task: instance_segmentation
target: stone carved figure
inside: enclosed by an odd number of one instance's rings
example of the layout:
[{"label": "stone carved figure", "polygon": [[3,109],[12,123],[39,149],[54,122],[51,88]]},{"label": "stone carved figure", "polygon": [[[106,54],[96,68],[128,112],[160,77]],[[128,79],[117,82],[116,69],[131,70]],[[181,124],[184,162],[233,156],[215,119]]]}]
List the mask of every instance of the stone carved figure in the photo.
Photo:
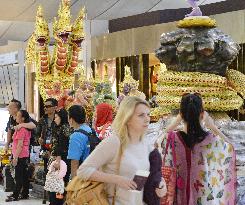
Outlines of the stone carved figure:
[{"label": "stone carved figure", "polygon": [[161,44],[160,48],[156,50],[156,55],[160,60],[162,62],[166,64],[169,70],[178,71],[187,71],[191,72],[195,71],[202,72],[217,74],[225,77],[226,70],[228,66],[236,57],[238,53],[240,48],[238,44],[233,41],[229,36],[225,34],[217,28],[194,27],[192,28],[179,28],[178,30],[167,33],[163,33],[160,40]]}]

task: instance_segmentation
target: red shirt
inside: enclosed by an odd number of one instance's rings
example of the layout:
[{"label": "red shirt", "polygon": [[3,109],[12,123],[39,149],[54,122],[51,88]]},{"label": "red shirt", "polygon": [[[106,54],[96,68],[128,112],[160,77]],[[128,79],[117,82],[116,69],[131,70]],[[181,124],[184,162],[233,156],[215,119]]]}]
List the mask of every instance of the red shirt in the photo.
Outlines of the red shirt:
[{"label": "red shirt", "polygon": [[18,157],[21,158],[29,157],[29,148],[31,135],[31,131],[29,131],[25,128],[21,128],[20,130],[16,130],[14,133],[13,138],[12,153],[14,157],[16,156],[16,152],[18,141],[18,140],[22,140],[23,138],[23,146],[21,151]]}]

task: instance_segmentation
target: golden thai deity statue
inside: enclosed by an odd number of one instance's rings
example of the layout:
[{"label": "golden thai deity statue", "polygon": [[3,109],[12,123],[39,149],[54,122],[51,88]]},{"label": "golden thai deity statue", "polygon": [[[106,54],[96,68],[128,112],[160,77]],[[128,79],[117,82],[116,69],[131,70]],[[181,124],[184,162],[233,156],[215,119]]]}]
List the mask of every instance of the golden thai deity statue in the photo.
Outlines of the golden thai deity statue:
[{"label": "golden thai deity statue", "polygon": [[35,26],[35,30],[29,40],[26,51],[26,63],[34,65],[36,68],[36,77],[41,95],[44,100],[49,97],[53,97],[58,100],[70,90],[74,81],[74,72],[78,65],[78,56],[81,49],[81,44],[85,37],[83,25],[83,20],[85,16],[85,9],[83,8],[80,12],[76,20],[71,25],[70,0],[62,0],[58,12],[58,17],[54,19],[53,26],[53,36],[55,41],[52,58],[49,50],[49,30],[48,25],[43,15],[43,10],[41,6],[38,7]]},{"label": "golden thai deity statue", "polygon": [[105,74],[103,78],[101,78],[97,72],[95,78],[94,83],[95,89],[95,93],[93,97],[93,103],[94,107],[99,104],[102,103],[107,103],[111,105],[115,110],[116,108],[116,97],[112,90],[112,84],[110,80],[109,81],[107,65],[105,65]]},{"label": "golden thai deity statue", "polygon": [[124,79],[119,85],[119,91],[120,91],[118,99],[118,105],[122,101],[125,96],[135,96],[139,97],[143,99],[147,98],[146,97],[144,93],[139,91],[138,89],[139,85],[139,81],[137,81],[133,78],[129,67],[126,64],[125,68]]}]

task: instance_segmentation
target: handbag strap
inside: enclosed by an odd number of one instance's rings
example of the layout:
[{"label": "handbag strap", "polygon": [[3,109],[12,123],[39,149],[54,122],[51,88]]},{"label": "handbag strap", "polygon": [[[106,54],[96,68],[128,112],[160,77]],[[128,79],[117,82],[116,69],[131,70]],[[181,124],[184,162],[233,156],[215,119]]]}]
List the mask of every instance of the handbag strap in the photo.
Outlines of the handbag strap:
[{"label": "handbag strap", "polygon": [[166,156],[168,152],[169,145],[171,144],[172,151],[173,163],[173,167],[176,167],[176,157],[175,146],[174,141],[175,143],[175,133],[172,131],[171,130],[168,134],[166,146],[164,155],[162,163],[163,166],[165,166],[165,162]]},{"label": "handbag strap", "polygon": [[[120,166],[121,162],[122,154],[122,146],[120,142],[120,146],[119,153],[116,165],[116,175],[119,175]],[[117,189],[117,185],[115,185],[114,188],[114,192],[113,196],[112,205],[115,205],[115,201]]]}]

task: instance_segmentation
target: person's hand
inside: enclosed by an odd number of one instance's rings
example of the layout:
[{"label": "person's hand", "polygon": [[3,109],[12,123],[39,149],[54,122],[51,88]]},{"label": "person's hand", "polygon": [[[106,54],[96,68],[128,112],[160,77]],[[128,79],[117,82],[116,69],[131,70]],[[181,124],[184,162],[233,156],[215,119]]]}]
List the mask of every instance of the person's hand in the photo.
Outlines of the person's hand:
[{"label": "person's hand", "polygon": [[126,178],[121,176],[117,176],[116,179],[116,181],[115,181],[118,186],[124,189],[129,190],[135,190],[137,188],[137,184],[132,180],[130,180]]},{"label": "person's hand", "polygon": [[57,162],[60,162],[61,160],[61,156],[57,156],[56,159]]},{"label": "person's hand", "polygon": [[17,124],[19,125],[14,126],[14,129],[18,131],[19,130],[23,127],[22,124]]},{"label": "person's hand", "polygon": [[8,154],[9,145],[7,144],[5,144],[4,151],[5,154]]},{"label": "person's hand", "polygon": [[159,185],[159,188],[156,188],[155,191],[158,197],[161,198],[165,196],[167,192],[166,182],[165,181],[163,177],[162,180]]},{"label": "person's hand", "polygon": [[168,132],[174,130],[178,127],[182,120],[181,114],[179,113],[173,121],[166,127],[166,131]]},{"label": "person's hand", "polygon": [[53,165],[53,168],[55,168],[55,170],[59,170],[60,168],[60,161],[55,161]]},{"label": "person's hand", "polygon": [[40,137],[38,140],[39,144],[42,145],[44,144],[44,140]]},{"label": "person's hand", "polygon": [[203,119],[204,124],[207,128],[212,129],[216,126],[212,117],[210,117],[210,116],[205,110],[204,114]]},{"label": "person's hand", "polygon": [[54,167],[56,169],[60,169],[60,166],[61,156],[57,156],[55,160]]},{"label": "person's hand", "polygon": [[13,158],[12,163],[13,166],[16,166],[18,161],[18,158]]}]

